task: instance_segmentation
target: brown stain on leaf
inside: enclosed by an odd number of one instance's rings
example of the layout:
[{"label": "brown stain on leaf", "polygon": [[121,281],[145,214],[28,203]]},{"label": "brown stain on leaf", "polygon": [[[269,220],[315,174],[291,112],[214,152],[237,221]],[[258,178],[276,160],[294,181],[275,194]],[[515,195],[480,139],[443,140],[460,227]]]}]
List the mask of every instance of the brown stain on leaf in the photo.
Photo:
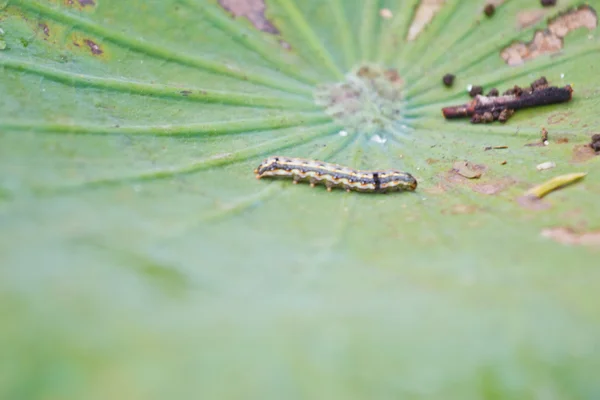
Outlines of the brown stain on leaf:
[{"label": "brown stain on leaf", "polygon": [[47,24],[45,23],[39,23],[38,26],[42,31],[47,38],[50,34],[50,30]]},{"label": "brown stain on leaf", "polygon": [[460,215],[473,214],[480,210],[479,209],[479,208],[473,205],[459,204],[458,204],[448,209],[442,210],[442,213],[445,214],[456,215]]},{"label": "brown stain on leaf", "polygon": [[73,7],[77,7],[78,5],[78,8],[83,10],[87,7],[95,7],[96,5],[96,0],[64,0],[64,4],[67,6]]},{"label": "brown stain on leaf", "polygon": [[557,112],[552,114],[548,117],[547,122],[550,125],[559,124],[563,122],[568,119],[569,116],[573,115],[573,112]]},{"label": "brown stain on leaf", "polygon": [[551,228],[542,229],[541,236],[555,241],[556,242],[567,245],[588,246],[600,248],[600,231],[587,231],[579,232],[569,227],[555,227]]},{"label": "brown stain on leaf", "polygon": [[244,17],[249,20],[256,29],[273,34],[280,34],[279,30],[266,18],[265,14],[266,8],[264,0],[219,0],[218,2],[222,7],[236,18],[240,17]]},{"label": "brown stain on leaf", "polygon": [[536,24],[542,20],[546,16],[547,11],[542,9],[534,9],[530,10],[526,10],[520,11],[517,15],[517,26],[519,30],[527,28]]},{"label": "brown stain on leaf", "polygon": [[507,64],[513,66],[522,64],[525,62],[546,54],[554,54],[559,52],[563,49],[564,41],[564,37],[574,30],[582,28],[586,28],[590,30],[596,29],[598,22],[597,14],[594,9],[588,5],[583,5],[563,13],[548,21],[547,28],[543,30],[536,31],[531,42],[523,42],[513,43],[501,51],[500,55]]},{"label": "brown stain on leaf", "polygon": [[463,177],[470,179],[479,179],[487,168],[485,165],[473,164],[468,161],[458,161],[453,164],[452,171],[458,174]]},{"label": "brown stain on leaf", "polygon": [[96,43],[90,39],[85,39],[84,42],[89,48],[93,55],[100,55],[104,53],[104,52],[100,46]]},{"label": "brown stain on leaf", "polygon": [[[498,179],[493,179],[482,182],[474,176],[481,177],[488,168],[484,165],[474,164],[469,163],[469,171],[463,173],[475,177],[471,178],[461,175],[457,169],[453,168],[446,172],[439,175],[440,181],[434,186],[423,190],[429,194],[434,195],[443,194],[459,186],[470,188],[475,193],[487,195],[496,195],[502,192],[517,183],[517,180],[509,177],[505,177]],[[455,163],[455,165],[459,163],[464,166],[464,161]]]},{"label": "brown stain on leaf", "polygon": [[428,24],[429,24],[445,4],[446,0],[421,0],[421,1],[415,12],[413,20],[408,32],[407,41],[414,41]]},{"label": "brown stain on leaf", "polygon": [[472,185],[472,190],[478,193],[488,195],[495,195],[500,193],[516,183],[516,180],[509,178],[503,178],[501,179],[484,183],[479,183]]},{"label": "brown stain on leaf", "polygon": [[594,151],[590,144],[582,144],[574,146],[572,156],[571,163],[578,164],[586,162],[594,158],[600,154]]},{"label": "brown stain on leaf", "polygon": [[517,203],[524,208],[531,210],[537,211],[546,210],[551,208],[551,204],[538,197],[530,195],[525,195],[517,198]]}]

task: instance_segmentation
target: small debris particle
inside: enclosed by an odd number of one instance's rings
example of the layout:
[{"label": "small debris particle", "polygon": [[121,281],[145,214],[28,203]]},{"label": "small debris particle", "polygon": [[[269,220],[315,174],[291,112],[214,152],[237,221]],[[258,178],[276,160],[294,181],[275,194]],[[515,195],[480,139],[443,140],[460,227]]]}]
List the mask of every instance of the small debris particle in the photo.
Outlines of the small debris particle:
[{"label": "small debris particle", "polygon": [[541,0],[541,5],[544,7],[548,7],[555,6],[557,1],[558,0]]},{"label": "small debris particle", "polygon": [[569,143],[569,138],[563,137],[556,139],[556,143],[559,144],[564,144]]},{"label": "small debris particle", "polygon": [[455,75],[448,73],[444,75],[442,80],[444,85],[447,87],[451,87],[453,84],[455,79]]},{"label": "small debris particle", "polygon": [[387,139],[378,135],[379,134],[376,134],[371,137],[371,139],[372,141],[380,144],[383,144],[387,142]]},{"label": "small debris particle", "polygon": [[481,86],[471,86],[470,90],[469,91],[469,95],[472,97],[483,94],[483,87]]},{"label": "small debris particle", "polygon": [[499,96],[499,92],[498,89],[494,88],[491,88],[487,95],[489,97],[495,97]]},{"label": "small debris particle", "polygon": [[561,73],[560,76],[561,79],[564,79],[565,75],[564,73]]},{"label": "small debris particle", "polygon": [[86,44],[90,49],[92,53],[92,54],[97,55],[103,54],[103,50],[96,43],[89,39],[85,39],[84,41]]},{"label": "small debris particle", "polygon": [[541,184],[534,187],[526,192],[526,196],[534,197],[540,199],[544,197],[548,194],[554,191],[572,184],[579,181],[584,178],[588,174],[584,173],[570,173],[572,174],[561,175],[553,178]]},{"label": "small debris particle", "polygon": [[343,137],[346,137],[348,134],[348,132],[344,130],[340,130],[338,134]]},{"label": "small debris particle", "polygon": [[468,179],[477,179],[481,177],[482,173],[481,169],[467,161],[458,161],[453,164],[453,171],[464,177]]},{"label": "small debris particle", "polygon": [[556,167],[556,166],[555,162],[548,161],[537,165],[536,168],[539,171],[551,169]]},{"label": "small debris particle", "polygon": [[385,19],[390,19],[394,16],[393,15],[392,11],[386,8],[384,8],[380,10],[380,16]]},{"label": "small debris particle", "polygon": [[498,149],[506,149],[509,147],[508,146],[503,146],[505,145],[501,146],[488,146],[484,148],[484,151],[486,151]]},{"label": "small debris particle", "polygon": [[596,231],[578,232],[571,228],[567,227],[555,227],[553,228],[547,228],[542,230],[541,235],[543,237],[554,240],[556,242],[567,245],[575,245],[592,246],[596,247],[600,246],[600,231]]},{"label": "small debris particle", "polygon": [[186,97],[190,95],[191,93],[192,95],[192,91],[188,90],[184,90],[180,92],[180,94]]},{"label": "small debris particle", "polygon": [[283,40],[279,40],[279,45],[280,43],[281,47],[288,51],[291,50],[292,47],[291,46],[289,43]]},{"label": "small debris particle", "polygon": [[507,163],[507,161],[505,160],[501,162],[500,165],[506,165]]},{"label": "small debris particle", "polygon": [[43,32],[44,32],[45,36],[49,36],[50,31],[48,25],[44,23],[39,23],[38,25]]},{"label": "small debris particle", "polygon": [[594,152],[598,153],[599,151],[600,153],[600,134],[594,134],[591,139],[590,146]]},{"label": "small debris particle", "polygon": [[78,0],[79,4],[83,7],[88,6],[93,6],[95,5],[95,1],[93,0]]},{"label": "small debris particle", "polygon": [[494,4],[488,3],[484,8],[484,13],[487,17],[491,17],[493,16],[495,12],[495,8]]}]

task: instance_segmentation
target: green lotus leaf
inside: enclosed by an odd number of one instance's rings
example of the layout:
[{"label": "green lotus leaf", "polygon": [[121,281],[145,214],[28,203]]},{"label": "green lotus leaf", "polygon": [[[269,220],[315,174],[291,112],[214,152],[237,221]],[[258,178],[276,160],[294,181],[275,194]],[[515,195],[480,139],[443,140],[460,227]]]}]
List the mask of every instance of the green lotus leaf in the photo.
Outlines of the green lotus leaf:
[{"label": "green lotus leaf", "polygon": [[[484,1],[446,0],[217,0],[0,0],[0,399],[163,399],[167,398],[246,399],[324,398],[329,399],[599,399],[600,309],[597,292],[600,281],[600,162],[589,142],[600,130],[600,38],[596,25],[600,1],[559,0],[555,6],[542,7],[539,0],[496,0],[486,16]],[[254,169],[269,155],[319,160],[368,171],[394,169],[412,174],[419,182],[415,192],[363,193],[292,183],[292,179],[255,179]],[[467,89],[481,84],[485,92],[527,86],[543,75],[555,87],[573,87],[572,101],[518,110],[506,123],[473,124],[467,119],[446,120],[440,109],[471,102]],[[537,200],[526,195],[530,188],[571,172],[586,174],[584,178]],[[451,88],[441,83],[444,74],[456,75]]]}]

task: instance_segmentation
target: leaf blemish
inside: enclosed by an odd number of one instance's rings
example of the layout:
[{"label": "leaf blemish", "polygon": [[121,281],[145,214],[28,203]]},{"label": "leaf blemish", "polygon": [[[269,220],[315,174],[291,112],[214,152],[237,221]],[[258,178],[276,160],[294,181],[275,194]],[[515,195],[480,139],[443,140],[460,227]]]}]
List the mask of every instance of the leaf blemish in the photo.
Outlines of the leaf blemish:
[{"label": "leaf blemish", "polygon": [[407,41],[414,41],[428,24],[429,24],[442,8],[445,3],[445,0],[422,0],[416,9],[413,20],[408,32]]},{"label": "leaf blemish", "polygon": [[90,48],[91,52],[95,55],[99,55],[103,54],[104,51],[102,50],[100,46],[93,41],[89,39],[85,39],[84,41],[86,45]]},{"label": "leaf blemish", "polygon": [[507,64],[511,66],[521,65],[525,62],[546,54],[554,54],[559,52],[563,49],[564,43],[564,38],[571,32],[580,28],[586,28],[591,31],[597,27],[598,20],[596,11],[587,4],[558,15],[547,23],[547,29],[536,31],[533,38],[530,42],[520,42],[514,43],[501,50],[500,55]]},{"label": "leaf blemish", "polygon": [[277,35],[281,32],[266,18],[265,14],[266,8],[264,0],[219,0],[219,4],[235,18],[240,17],[244,17],[250,21],[255,28],[264,32]]},{"label": "leaf blemish", "polygon": [[46,37],[48,37],[50,33],[50,31],[48,25],[45,23],[39,23],[38,26],[43,32]]},{"label": "leaf blemish", "polygon": [[600,231],[592,231],[578,232],[571,228],[567,227],[556,227],[552,228],[542,229],[541,236],[555,241],[562,244],[569,245],[577,245],[592,246],[596,247],[600,246]]}]

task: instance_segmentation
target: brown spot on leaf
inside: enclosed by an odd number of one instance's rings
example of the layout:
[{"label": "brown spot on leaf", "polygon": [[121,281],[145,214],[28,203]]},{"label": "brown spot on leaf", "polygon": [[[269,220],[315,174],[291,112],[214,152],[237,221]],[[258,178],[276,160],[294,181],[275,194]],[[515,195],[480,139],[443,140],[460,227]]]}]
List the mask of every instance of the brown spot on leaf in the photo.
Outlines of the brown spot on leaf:
[{"label": "brown spot on leaf", "polygon": [[552,125],[561,123],[567,119],[567,118],[573,114],[572,112],[557,112],[550,115],[547,120],[548,124]]},{"label": "brown spot on leaf", "polygon": [[239,17],[244,17],[250,21],[255,28],[267,33],[276,34],[280,33],[278,29],[266,18],[265,14],[266,8],[264,0],[219,0],[219,4],[236,18]]},{"label": "brown spot on leaf", "polygon": [[481,177],[486,168],[484,165],[473,164],[467,161],[458,161],[453,164],[452,171],[458,174],[463,177],[470,179],[477,179]]},{"label": "brown spot on leaf", "polygon": [[192,91],[188,90],[184,90],[180,92],[180,94],[186,97],[190,95],[191,93],[192,95]]},{"label": "brown spot on leaf", "polygon": [[542,20],[546,14],[546,11],[542,9],[535,9],[531,10],[526,10],[520,11],[517,15],[517,27],[521,30],[527,28],[536,24]]},{"label": "brown spot on leaf", "polygon": [[414,41],[422,31],[433,19],[443,6],[446,0],[422,0],[417,8],[411,25],[408,32],[407,41]]},{"label": "brown spot on leaf", "polygon": [[502,50],[500,54],[507,64],[513,66],[522,64],[526,61],[534,59],[545,54],[553,54],[562,50],[564,43],[564,37],[574,30],[581,28],[586,28],[591,30],[596,28],[598,21],[596,13],[594,9],[586,4],[577,8],[572,9],[555,17],[548,22],[547,29],[535,31],[532,41],[526,43],[522,42],[514,43]]},{"label": "brown spot on leaf", "polygon": [[478,193],[483,194],[490,195],[494,195],[498,194],[511,186],[517,182],[513,179],[507,178],[502,179],[484,183],[479,183],[472,185],[472,190]]},{"label": "brown spot on leaf", "polygon": [[543,237],[551,239],[559,243],[567,245],[579,245],[595,247],[600,247],[600,231],[590,231],[578,232],[571,228],[567,227],[556,227],[552,228],[547,228],[542,230],[541,234]]},{"label": "brown spot on leaf", "polygon": [[43,31],[44,35],[48,37],[50,33],[50,31],[48,25],[45,23],[39,23],[38,25],[41,30]]},{"label": "brown spot on leaf", "polygon": [[443,214],[460,215],[469,214],[473,214],[479,210],[476,206],[472,205],[458,204],[449,209],[443,210],[442,212]]},{"label": "brown spot on leaf", "polygon": [[90,49],[93,55],[99,55],[103,54],[103,51],[100,46],[93,41],[89,39],[85,39],[84,42]]},{"label": "brown spot on leaf", "polygon": [[581,145],[574,145],[572,158],[571,162],[576,164],[585,162],[597,156],[598,155],[589,144],[585,144]]},{"label": "brown spot on leaf", "polygon": [[538,197],[530,195],[525,195],[517,198],[517,203],[526,209],[538,211],[545,210],[549,209],[551,207],[550,203],[549,203]]}]

